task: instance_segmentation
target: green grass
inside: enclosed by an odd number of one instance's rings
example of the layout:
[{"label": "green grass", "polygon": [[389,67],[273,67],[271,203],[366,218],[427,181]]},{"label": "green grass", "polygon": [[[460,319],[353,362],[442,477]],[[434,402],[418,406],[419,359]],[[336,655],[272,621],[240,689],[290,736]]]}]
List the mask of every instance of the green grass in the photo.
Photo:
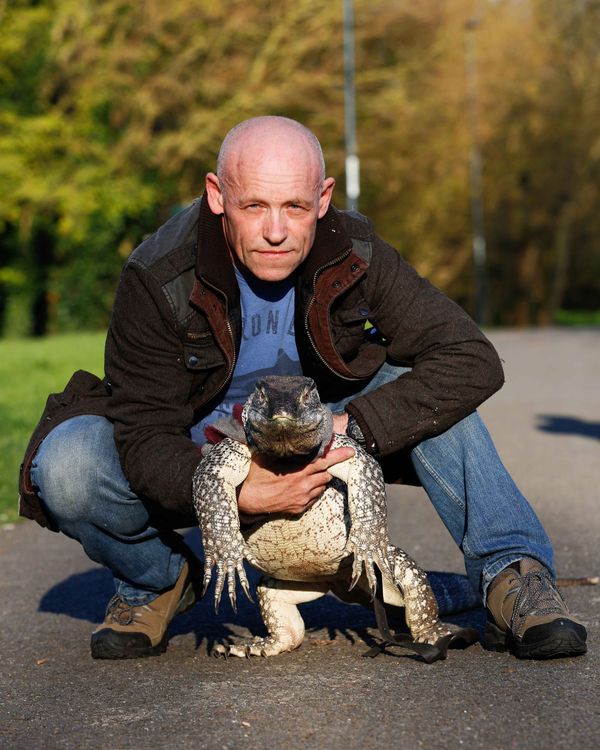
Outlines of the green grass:
[{"label": "green grass", "polygon": [[555,320],[555,324],[562,326],[600,326],[600,310],[560,310],[556,313]]},{"label": "green grass", "polygon": [[48,393],[62,391],[74,370],[86,369],[99,375],[103,374],[103,356],[105,333],[78,333],[50,337],[42,339],[0,339],[0,414],[2,428],[0,432],[0,524],[14,522],[17,518],[18,469],[31,434],[42,412]]}]

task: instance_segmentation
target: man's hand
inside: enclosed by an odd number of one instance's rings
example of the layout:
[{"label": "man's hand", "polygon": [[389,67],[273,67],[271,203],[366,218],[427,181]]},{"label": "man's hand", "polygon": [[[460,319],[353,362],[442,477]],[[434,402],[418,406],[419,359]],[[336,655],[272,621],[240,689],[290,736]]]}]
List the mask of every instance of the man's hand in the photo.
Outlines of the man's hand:
[{"label": "man's hand", "polygon": [[248,476],[241,487],[238,496],[238,506],[240,514],[254,517],[242,520],[249,522],[257,520],[254,516],[275,513],[286,513],[299,516],[321,495],[332,476],[328,471],[329,467],[348,459],[354,455],[352,448],[339,448],[330,451],[325,455],[306,465],[290,464],[260,455],[253,456]]}]

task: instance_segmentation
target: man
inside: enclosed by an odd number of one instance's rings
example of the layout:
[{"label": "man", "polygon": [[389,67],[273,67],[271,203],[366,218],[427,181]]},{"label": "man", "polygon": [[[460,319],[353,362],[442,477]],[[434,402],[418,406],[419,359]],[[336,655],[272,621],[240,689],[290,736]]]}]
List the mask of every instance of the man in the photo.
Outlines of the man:
[{"label": "man", "polygon": [[[334,407],[336,431],[349,433],[381,461],[390,482],[415,472],[464,556],[467,573],[486,601],[488,611],[487,646],[525,657],[567,656],[585,653],[586,629],[570,615],[553,582],[552,547],[535,514],[507,474],[475,409],[503,383],[501,367],[492,346],[464,312],[424,280],[375,234],[366,217],[336,211],[330,204],[335,180],[326,177],[318,139],[300,123],[281,117],[260,117],[239,124],[223,140],[216,172],[207,174],[205,196],[170,220],[133,252],[121,276],[106,346],[106,379],[101,382],[85,372],[76,374],[64,393],[51,398],[29,448],[22,477],[22,512],[80,541],[89,557],[112,570],[117,588],[104,620],[92,636],[92,655],[97,658],[128,658],[160,654],[166,647],[169,620],[195,603],[194,559],[173,529],[195,524],[190,495],[205,427],[248,395],[258,374],[303,373],[314,377],[323,399]],[[257,457],[239,493],[239,511],[249,516],[269,512],[301,513],[318,497],[331,477],[327,468],[348,457],[348,449],[339,449],[302,468],[270,465]]]}]

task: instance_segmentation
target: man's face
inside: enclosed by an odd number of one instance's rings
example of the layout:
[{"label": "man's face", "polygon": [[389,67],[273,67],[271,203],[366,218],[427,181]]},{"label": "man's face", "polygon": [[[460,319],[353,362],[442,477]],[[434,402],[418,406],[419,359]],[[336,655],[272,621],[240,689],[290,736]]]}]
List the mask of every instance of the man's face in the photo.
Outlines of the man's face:
[{"label": "man's face", "polygon": [[212,213],[222,214],[224,230],[231,250],[240,264],[258,278],[267,281],[280,281],[291,275],[306,258],[314,242],[317,220],[326,214],[330,201],[334,183],[330,177],[321,183],[318,167],[310,160],[293,152],[272,154],[265,147],[242,153],[228,169],[223,185],[213,173],[207,176],[207,196]]}]

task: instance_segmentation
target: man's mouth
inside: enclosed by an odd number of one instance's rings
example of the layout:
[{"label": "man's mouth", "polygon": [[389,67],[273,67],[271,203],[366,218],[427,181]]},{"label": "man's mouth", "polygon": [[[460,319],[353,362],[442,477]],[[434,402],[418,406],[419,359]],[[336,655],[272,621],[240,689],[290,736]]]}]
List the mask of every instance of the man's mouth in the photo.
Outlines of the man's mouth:
[{"label": "man's mouth", "polygon": [[255,251],[258,255],[273,256],[281,256],[289,254],[294,251],[287,249],[282,249],[278,250],[274,249],[275,250],[259,250]]}]

